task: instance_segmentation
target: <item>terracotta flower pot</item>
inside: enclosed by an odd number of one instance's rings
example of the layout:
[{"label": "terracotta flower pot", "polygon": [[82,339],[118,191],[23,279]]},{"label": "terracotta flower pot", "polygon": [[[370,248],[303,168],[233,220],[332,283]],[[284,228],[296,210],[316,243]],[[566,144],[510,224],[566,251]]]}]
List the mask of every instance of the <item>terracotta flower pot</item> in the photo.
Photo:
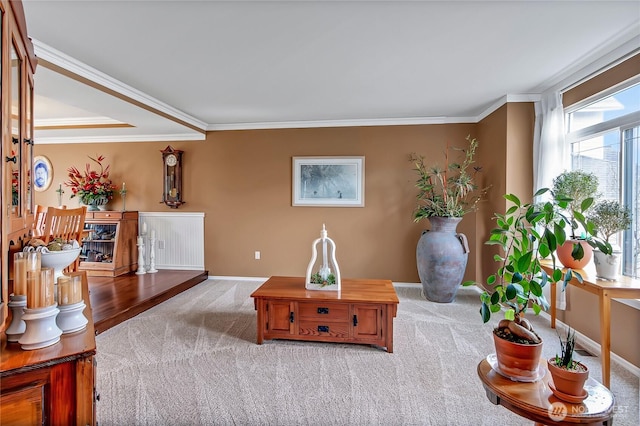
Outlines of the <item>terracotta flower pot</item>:
[{"label": "terracotta flower pot", "polygon": [[548,368],[551,374],[555,388],[563,394],[575,397],[581,397],[584,393],[584,382],[588,379],[589,373],[587,366],[581,363],[577,363],[582,366],[584,370],[569,370],[559,367],[554,362],[554,357],[548,360]]},{"label": "terracotta flower pot", "polygon": [[[556,249],[556,254],[561,264],[567,268],[576,269],[582,269],[591,261],[593,254],[593,248],[584,240],[569,239],[561,246]],[[584,251],[584,255],[582,259],[578,260],[574,259],[571,253],[575,244],[580,244]]]},{"label": "terracotta flower pot", "polygon": [[494,332],[493,335],[498,365],[501,371],[510,377],[526,379],[535,379],[538,375],[538,371],[542,348],[542,342],[535,344],[523,344],[511,342],[498,336]]}]

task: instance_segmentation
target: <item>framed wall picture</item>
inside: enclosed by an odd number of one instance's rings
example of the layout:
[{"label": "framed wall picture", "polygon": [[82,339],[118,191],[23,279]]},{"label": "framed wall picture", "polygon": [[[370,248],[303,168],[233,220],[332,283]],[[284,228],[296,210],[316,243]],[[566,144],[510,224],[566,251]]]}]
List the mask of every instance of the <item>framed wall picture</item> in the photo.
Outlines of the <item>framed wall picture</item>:
[{"label": "framed wall picture", "polygon": [[364,207],[364,156],[341,156],[339,157],[293,157],[292,190],[292,206],[298,206],[349,207]]},{"label": "framed wall picture", "polygon": [[35,156],[34,159],[33,169],[34,179],[34,189],[39,192],[47,190],[50,186],[52,182],[53,176],[53,169],[51,164],[49,160],[46,156]]}]

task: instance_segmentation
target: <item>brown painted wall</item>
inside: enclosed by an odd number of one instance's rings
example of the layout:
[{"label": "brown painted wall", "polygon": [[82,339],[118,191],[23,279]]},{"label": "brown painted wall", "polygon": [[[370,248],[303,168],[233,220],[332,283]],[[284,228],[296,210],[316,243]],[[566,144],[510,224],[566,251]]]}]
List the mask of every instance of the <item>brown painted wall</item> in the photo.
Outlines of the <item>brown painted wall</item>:
[{"label": "brown painted wall", "polygon": [[579,85],[569,90],[563,94],[563,104],[565,108],[620,83],[638,75],[640,68],[640,54],[636,54],[618,65]]},{"label": "brown painted wall", "polygon": [[[474,135],[475,124],[334,128],[210,132],[204,142],[172,143],[173,148],[184,150],[185,205],[179,210],[205,212],[205,265],[212,275],[238,276],[303,275],[311,254],[311,242],[318,238],[323,222],[337,245],[337,257],[344,277],[383,278],[399,281],[418,282],[414,249],[422,231],[429,222],[413,223],[416,176],[408,157],[412,151],[422,154],[432,161],[441,162],[446,140],[464,148],[467,134]],[[164,211],[170,210],[161,203],[161,151],[167,143],[36,145],[36,154],[49,156],[54,169],[53,185],[48,191],[36,194],[36,203],[57,204],[55,189],[66,179],[65,170],[72,165],[83,167],[88,155],[104,154],[112,168],[112,178],[120,185],[125,180],[127,187],[127,210]],[[292,156],[328,156],[365,155],[365,208],[291,207]],[[458,230],[467,234],[472,247],[476,246],[474,215],[463,219]],[[476,258],[472,255],[469,260],[467,279],[473,279]],[[64,198],[64,204],[76,206],[68,188]],[[491,141],[481,141],[480,152],[491,147]],[[110,208],[121,209],[120,198],[116,197]],[[254,260],[255,250],[261,250],[262,260]]]}]

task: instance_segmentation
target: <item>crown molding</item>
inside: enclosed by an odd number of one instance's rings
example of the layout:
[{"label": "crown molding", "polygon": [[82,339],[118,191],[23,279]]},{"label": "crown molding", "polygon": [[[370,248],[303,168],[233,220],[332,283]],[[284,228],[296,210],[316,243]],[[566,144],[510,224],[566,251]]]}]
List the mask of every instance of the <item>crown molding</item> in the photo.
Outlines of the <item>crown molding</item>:
[{"label": "crown molding", "polygon": [[190,134],[142,135],[125,135],[117,137],[111,136],[106,136],[86,137],[82,136],[74,137],[40,137],[35,141],[35,145],[64,144],[104,143],[139,142],[153,142],[196,141],[202,141],[206,139],[206,135],[198,133],[188,133]]},{"label": "crown molding", "polygon": [[102,87],[119,94],[125,98],[137,102],[172,118],[176,121],[187,123],[203,132],[206,131],[207,125],[206,123],[150,96],[132,87],[127,85],[96,69],[73,58],[54,48],[43,43],[36,39],[32,39],[35,49],[36,56],[40,59],[61,68],[70,73],[88,80]]}]

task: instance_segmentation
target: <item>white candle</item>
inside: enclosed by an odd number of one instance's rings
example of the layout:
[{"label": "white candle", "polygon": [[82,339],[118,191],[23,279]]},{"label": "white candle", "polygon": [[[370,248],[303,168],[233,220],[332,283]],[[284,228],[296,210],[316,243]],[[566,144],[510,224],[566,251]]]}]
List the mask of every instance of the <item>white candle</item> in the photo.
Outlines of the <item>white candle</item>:
[{"label": "white candle", "polygon": [[125,182],[123,182],[122,186],[122,190],[126,190]]},{"label": "white candle", "polygon": [[143,244],[143,240],[142,236],[138,236],[137,239],[137,245],[140,246]]},{"label": "white candle", "polygon": [[143,222],[142,229],[142,233],[145,234],[146,234],[147,231],[147,227],[146,222]]},{"label": "white candle", "polygon": [[327,243],[326,239],[323,239],[323,266],[325,269],[328,265],[327,258]]},{"label": "white candle", "polygon": [[152,229],[151,232],[151,239],[155,239],[156,235],[155,229]]}]

